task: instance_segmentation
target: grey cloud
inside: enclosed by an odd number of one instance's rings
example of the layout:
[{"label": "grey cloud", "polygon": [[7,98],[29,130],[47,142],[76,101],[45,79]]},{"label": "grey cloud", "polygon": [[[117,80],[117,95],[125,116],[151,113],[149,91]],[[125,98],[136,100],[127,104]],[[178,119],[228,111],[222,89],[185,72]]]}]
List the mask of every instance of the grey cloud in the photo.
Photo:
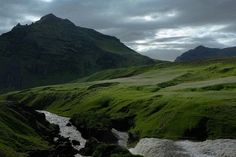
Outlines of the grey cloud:
[{"label": "grey cloud", "polygon": [[175,57],[178,56],[182,54],[182,51],[180,50],[163,49],[162,49],[155,49],[157,50],[152,50],[141,54],[146,55],[147,55],[153,58],[156,58],[160,60],[166,60],[173,61],[177,58]]},{"label": "grey cloud", "polygon": [[[53,13],[60,17],[69,19],[79,26],[89,27],[110,35],[116,36],[129,46],[138,50],[143,47],[143,51],[138,51],[141,53],[152,57],[161,59],[172,60],[184,51],[199,45],[203,45],[211,47],[225,47],[232,44],[232,46],[236,45],[236,40],[233,39],[236,37],[236,8],[236,0],[230,0],[150,0],[111,0],[107,1],[103,0],[95,0],[91,1],[79,0],[53,0],[50,2],[43,2],[43,0],[0,0],[0,33],[8,31],[19,22],[26,23],[30,23],[30,18],[25,18],[25,16],[34,17],[39,17],[49,13]],[[170,35],[177,34],[179,33],[179,36],[162,37],[157,38],[157,33],[164,29],[169,29],[171,31]],[[192,33],[187,32],[185,36],[183,32],[178,32],[180,28],[193,28]],[[221,25],[226,27],[213,31],[208,28]],[[135,41],[140,41],[145,39],[148,43],[139,44]],[[199,36],[198,33],[204,33],[204,30],[209,33],[203,36]],[[196,31],[199,29],[203,29],[203,31]],[[147,48],[151,46],[151,50]]]}]

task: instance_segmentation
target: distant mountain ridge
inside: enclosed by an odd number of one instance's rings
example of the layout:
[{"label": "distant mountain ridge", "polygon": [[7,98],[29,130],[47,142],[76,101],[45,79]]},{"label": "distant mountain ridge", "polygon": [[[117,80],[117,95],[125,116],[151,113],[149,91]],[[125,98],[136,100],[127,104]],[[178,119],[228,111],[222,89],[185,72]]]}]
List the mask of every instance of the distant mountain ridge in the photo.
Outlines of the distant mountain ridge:
[{"label": "distant mountain ridge", "polygon": [[211,59],[216,59],[232,57],[236,57],[236,47],[224,48],[225,49],[214,48],[210,48],[202,46],[199,46],[194,49],[188,51],[184,53],[175,60],[175,61],[179,62],[192,61],[197,61]]},{"label": "distant mountain ridge", "polygon": [[120,42],[120,40],[114,37],[102,34],[94,30],[77,26],[67,19],[61,19],[52,14],[48,14],[40,19],[40,20],[30,25],[16,25],[11,31],[0,36],[0,90],[5,89],[19,89],[37,86],[66,82],[104,69],[124,67],[129,66],[150,64],[154,62],[153,60],[137,53]]}]

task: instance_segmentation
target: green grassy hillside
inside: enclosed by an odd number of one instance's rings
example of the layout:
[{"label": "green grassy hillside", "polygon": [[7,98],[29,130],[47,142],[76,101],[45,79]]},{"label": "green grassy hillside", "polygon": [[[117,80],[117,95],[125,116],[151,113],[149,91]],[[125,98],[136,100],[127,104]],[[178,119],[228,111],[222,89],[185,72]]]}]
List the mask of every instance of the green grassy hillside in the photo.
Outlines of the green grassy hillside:
[{"label": "green grassy hillside", "polygon": [[45,121],[44,117],[39,115],[34,111],[26,107],[22,107],[21,105],[10,102],[0,102],[0,157],[27,157],[29,153],[41,150],[46,150],[53,147],[49,145],[50,137],[56,129],[51,125]]},{"label": "green grassy hillside", "polygon": [[[62,115],[71,117],[85,113],[90,114],[105,114],[123,130],[121,123],[126,126],[135,139],[143,137],[154,137],[176,139],[187,139],[200,140],[222,138],[236,138],[236,63],[234,59],[229,60],[221,60],[204,62],[188,63],[168,63],[136,68],[123,69],[98,73],[74,83],[40,87],[17,92],[13,92],[2,96],[6,100],[15,100],[37,109],[44,109]],[[94,120],[87,120],[93,123],[99,123],[99,119]],[[85,116],[89,118],[94,116]]]}]

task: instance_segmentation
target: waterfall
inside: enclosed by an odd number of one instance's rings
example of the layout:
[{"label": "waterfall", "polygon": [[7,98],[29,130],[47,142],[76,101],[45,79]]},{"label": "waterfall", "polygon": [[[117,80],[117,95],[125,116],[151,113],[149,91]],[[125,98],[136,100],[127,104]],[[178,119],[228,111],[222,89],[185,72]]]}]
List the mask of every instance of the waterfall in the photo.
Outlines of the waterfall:
[{"label": "waterfall", "polygon": [[111,130],[114,135],[118,140],[118,145],[122,146],[123,147],[127,148],[128,139],[129,137],[128,133],[124,132],[121,132],[113,128],[112,130]]},{"label": "waterfall", "polygon": [[[39,111],[37,112],[44,113],[47,121],[53,124],[54,124],[58,125],[60,130],[60,134],[62,137],[69,138],[69,139],[72,143],[73,140],[81,142],[80,143],[80,145],[71,145],[77,150],[79,150],[85,147],[86,141],[81,135],[81,133],[77,130],[75,126],[71,125],[67,125],[70,123],[70,119],[65,117],[59,116],[55,114],[45,111]],[[74,156],[77,157],[82,157],[82,156],[78,154]]]},{"label": "waterfall", "polygon": [[[209,140],[202,142],[194,142],[186,140],[182,141],[176,141],[164,139],[150,138],[142,138],[137,144],[134,148],[130,148],[129,151],[133,154],[137,155],[141,155],[145,157],[236,157],[236,140],[232,139],[225,139]],[[86,140],[82,138],[81,133],[72,125],[66,125],[71,122],[69,122],[69,118],[64,117],[45,111],[37,111],[45,114],[46,119],[51,123],[58,125],[60,129],[60,135],[66,138],[69,138],[70,141],[74,140],[80,142],[80,145],[72,145],[75,149],[79,150],[85,147]],[[111,129],[112,132],[118,140],[118,144],[123,147],[127,148],[128,138],[129,138],[128,133],[119,131],[115,129]],[[74,157],[83,157],[78,154]]]}]

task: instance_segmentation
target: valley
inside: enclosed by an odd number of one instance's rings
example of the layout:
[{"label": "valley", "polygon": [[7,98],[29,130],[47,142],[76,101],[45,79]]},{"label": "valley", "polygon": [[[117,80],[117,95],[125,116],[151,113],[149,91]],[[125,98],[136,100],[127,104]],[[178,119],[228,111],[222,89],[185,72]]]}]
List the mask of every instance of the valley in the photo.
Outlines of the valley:
[{"label": "valley", "polygon": [[[235,8],[232,1],[222,1],[212,2],[184,0],[176,2],[162,1],[106,1],[74,1],[38,0],[36,1],[4,1],[0,6],[0,69],[0,157],[236,157],[236,36],[234,22]],[[41,16],[50,10],[57,13],[61,18],[51,13]],[[226,7],[225,13],[215,14]],[[193,5],[200,8],[191,8]],[[207,19],[208,14],[212,16]],[[207,46],[197,46],[203,44]]]},{"label": "valley", "polygon": [[[147,138],[168,139],[176,141],[186,140],[195,141],[199,141],[223,139],[235,139],[236,135],[236,96],[236,69],[235,58],[230,59],[210,60],[206,61],[187,63],[173,63],[165,62],[154,65],[134,67],[102,71],[70,83],[39,87],[6,93],[0,96],[2,101],[12,101],[19,102],[22,106],[26,106],[38,110],[45,110],[58,115],[71,118],[72,124],[89,140],[94,137],[99,142],[108,144],[107,149],[110,143],[114,143],[111,130],[112,128],[129,134],[128,148],[133,147],[142,139]],[[232,147],[233,151],[236,148]]]}]

